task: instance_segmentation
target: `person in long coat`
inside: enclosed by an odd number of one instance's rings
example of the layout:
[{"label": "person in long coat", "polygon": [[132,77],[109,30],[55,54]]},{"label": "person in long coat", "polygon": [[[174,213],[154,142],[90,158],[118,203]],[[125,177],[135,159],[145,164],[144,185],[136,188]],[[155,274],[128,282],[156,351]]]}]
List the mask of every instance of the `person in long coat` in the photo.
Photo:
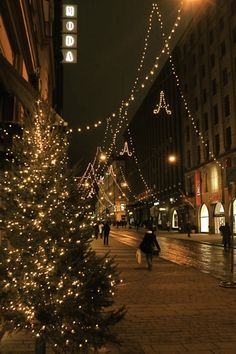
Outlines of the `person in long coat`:
[{"label": "person in long coat", "polygon": [[161,250],[155,234],[152,227],[149,227],[145,233],[144,237],[140,245],[140,248],[143,253],[145,253],[148,268],[151,272],[152,268],[152,264],[153,254],[156,246],[157,251],[160,252]]},{"label": "person in long coat", "polygon": [[110,227],[108,221],[104,224],[103,230],[104,244],[105,245],[109,246],[108,245],[108,242],[110,230]]}]

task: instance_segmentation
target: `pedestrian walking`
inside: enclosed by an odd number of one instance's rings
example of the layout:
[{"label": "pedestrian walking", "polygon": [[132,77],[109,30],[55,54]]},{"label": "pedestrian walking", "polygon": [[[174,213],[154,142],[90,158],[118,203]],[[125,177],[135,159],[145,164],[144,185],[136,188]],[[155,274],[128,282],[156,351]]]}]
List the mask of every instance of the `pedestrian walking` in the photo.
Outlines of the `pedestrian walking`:
[{"label": "pedestrian walking", "polygon": [[220,229],[222,236],[222,240],[224,248],[224,249],[229,248],[230,248],[231,240],[231,232],[230,227],[227,221],[225,224],[226,225],[221,225],[219,229]]},{"label": "pedestrian walking", "polygon": [[191,235],[191,226],[190,222],[187,222],[186,227],[187,235],[190,239]]},{"label": "pedestrian walking", "polygon": [[155,246],[156,248],[159,255],[159,253],[161,249],[157,240],[154,232],[152,227],[148,227],[143,239],[139,247],[143,253],[145,253],[148,268],[151,272],[152,268],[152,263],[153,255],[155,250]]},{"label": "pedestrian walking", "polygon": [[108,221],[104,224],[103,230],[104,244],[105,245],[109,246],[108,245],[108,242],[110,230],[110,227]]}]

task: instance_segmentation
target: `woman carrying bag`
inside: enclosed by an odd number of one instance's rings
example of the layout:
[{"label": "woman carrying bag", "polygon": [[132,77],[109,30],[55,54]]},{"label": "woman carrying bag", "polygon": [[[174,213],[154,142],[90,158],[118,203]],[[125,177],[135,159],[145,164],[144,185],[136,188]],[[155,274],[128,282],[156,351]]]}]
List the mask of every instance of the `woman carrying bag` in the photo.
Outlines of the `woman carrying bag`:
[{"label": "woman carrying bag", "polygon": [[143,239],[139,247],[144,254],[145,252],[147,264],[149,270],[151,271],[152,269],[152,262],[153,254],[155,251],[155,245],[158,252],[158,254],[161,250],[152,227],[148,227]]}]

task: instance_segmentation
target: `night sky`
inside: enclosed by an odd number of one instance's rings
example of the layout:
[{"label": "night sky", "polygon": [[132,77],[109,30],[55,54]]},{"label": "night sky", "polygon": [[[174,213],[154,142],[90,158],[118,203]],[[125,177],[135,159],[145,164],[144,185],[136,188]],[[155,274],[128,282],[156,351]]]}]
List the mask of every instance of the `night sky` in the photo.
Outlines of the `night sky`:
[{"label": "night sky", "polygon": [[[149,16],[151,12],[153,0],[83,0],[78,2],[78,64],[64,64],[63,118],[67,121],[74,132],[71,138],[70,154],[72,163],[79,163],[82,171],[94,158],[97,147],[102,145],[106,124],[106,120],[113,112],[117,113],[122,101],[129,97],[135,80],[138,74],[138,69],[144,47],[145,39],[149,24]],[[157,15],[154,15],[149,39],[149,43],[147,52],[140,77],[144,78],[153,66],[155,57],[160,54],[160,49],[163,45]],[[157,4],[162,12],[162,18],[167,33],[177,17],[177,10],[180,5],[181,0],[159,0]],[[128,118],[131,119],[133,114],[145,97],[145,90],[141,91],[130,110]],[[77,128],[92,124],[100,120],[103,124],[98,128],[80,133],[76,132]],[[185,9],[182,23],[186,23],[187,13]],[[175,39],[180,35],[181,30],[177,29]]]}]

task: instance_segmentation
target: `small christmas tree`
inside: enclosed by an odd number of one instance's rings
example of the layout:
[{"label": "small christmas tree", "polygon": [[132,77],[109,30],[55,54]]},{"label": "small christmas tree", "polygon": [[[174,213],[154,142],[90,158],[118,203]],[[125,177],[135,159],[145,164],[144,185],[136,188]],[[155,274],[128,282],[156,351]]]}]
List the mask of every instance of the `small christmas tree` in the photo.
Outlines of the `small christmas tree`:
[{"label": "small christmas tree", "polygon": [[9,316],[8,326],[10,330],[19,329],[30,330],[36,337],[52,343],[56,353],[87,353],[92,348],[97,349],[107,342],[116,340],[109,328],[124,316],[124,308],[115,309],[111,307],[114,301],[114,290],[119,281],[117,269],[113,259],[97,257],[90,244],[92,231],[88,202],[80,189],[72,172],[68,168],[67,150],[68,146],[67,133],[63,126],[55,124],[54,116],[44,102],[37,101],[33,116],[26,119],[22,137],[16,136],[9,158],[11,162],[11,169],[2,173],[1,180],[1,190],[3,209],[2,226],[10,243],[10,248],[6,250],[0,266],[4,275],[0,279],[1,294],[5,294],[4,309],[1,313],[3,321]]}]

